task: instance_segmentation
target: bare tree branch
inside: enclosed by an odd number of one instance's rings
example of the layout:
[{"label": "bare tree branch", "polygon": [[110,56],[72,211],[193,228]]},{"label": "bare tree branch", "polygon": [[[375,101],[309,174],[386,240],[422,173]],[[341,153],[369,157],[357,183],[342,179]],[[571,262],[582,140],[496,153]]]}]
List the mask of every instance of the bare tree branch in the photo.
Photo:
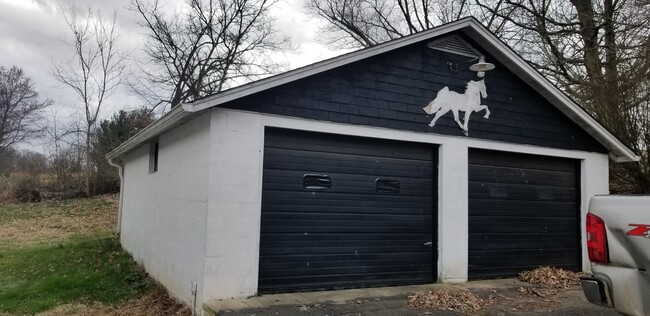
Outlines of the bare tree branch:
[{"label": "bare tree branch", "polygon": [[99,114],[106,101],[117,89],[122,82],[125,68],[126,54],[118,48],[119,35],[116,29],[116,14],[114,13],[110,21],[105,21],[100,12],[88,9],[83,17],[73,5],[64,13],[64,17],[73,39],[67,43],[73,52],[70,59],[52,65],[52,75],[62,86],[67,87],[76,93],[81,107],[84,112],[85,162],[84,168],[85,178],[85,191],[88,196],[91,192],[90,182],[91,172],[91,142]]},{"label": "bare tree branch", "polygon": [[41,118],[41,110],[52,104],[52,100],[40,100],[31,78],[25,75],[22,69],[14,66],[8,69],[0,66],[0,151],[4,151],[15,144],[29,140],[40,135],[43,130],[38,123]]},{"label": "bare tree branch", "polygon": [[[466,0],[308,0],[306,7],[309,13],[324,20],[329,23],[323,29],[323,34],[329,34],[324,41],[336,44],[347,49],[351,46],[360,47],[369,47],[390,40],[432,28],[437,25],[450,22],[462,17],[470,15],[474,7],[479,8]],[[485,16],[476,16],[481,20],[495,18],[484,13]]]},{"label": "bare tree branch", "polygon": [[[277,0],[186,0],[186,10],[172,14],[165,14],[158,1],[133,0],[131,8],[140,14],[143,20],[141,24],[148,31],[148,39],[145,49],[152,63],[157,69],[153,71],[142,72],[144,76],[131,82],[132,87],[141,95],[147,97],[149,104],[157,106],[163,104],[177,105],[182,102],[191,101],[223,90],[248,80],[253,80],[266,75],[274,74],[286,66],[281,63],[273,62],[269,55],[275,52],[282,52],[290,47],[288,38],[277,36],[273,26],[274,21],[268,10]],[[152,93],[153,89],[162,93]]]}]

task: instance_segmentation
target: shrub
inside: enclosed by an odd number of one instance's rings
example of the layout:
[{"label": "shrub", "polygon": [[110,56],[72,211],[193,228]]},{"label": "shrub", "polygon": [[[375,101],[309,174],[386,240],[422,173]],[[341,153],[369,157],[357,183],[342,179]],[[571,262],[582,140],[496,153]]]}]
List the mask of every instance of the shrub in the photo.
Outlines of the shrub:
[{"label": "shrub", "polygon": [[11,200],[12,200],[11,183],[6,175],[0,173],[0,202],[7,202]]},{"label": "shrub", "polygon": [[17,200],[24,203],[40,202],[42,198],[41,197],[41,187],[40,183],[37,179],[32,177],[20,179],[14,184],[13,193],[13,197]]}]

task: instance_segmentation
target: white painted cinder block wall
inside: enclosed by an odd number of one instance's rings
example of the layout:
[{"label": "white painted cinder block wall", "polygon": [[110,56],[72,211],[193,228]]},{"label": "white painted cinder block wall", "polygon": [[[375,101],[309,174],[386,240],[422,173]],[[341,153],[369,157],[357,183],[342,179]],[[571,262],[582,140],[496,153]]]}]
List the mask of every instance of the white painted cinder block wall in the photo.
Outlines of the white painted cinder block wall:
[{"label": "white painted cinder block wall", "polygon": [[204,302],[212,301],[225,298],[250,296],[256,293],[258,273],[259,233],[260,228],[263,134],[262,115],[212,109],[211,116],[210,146],[209,189],[204,278]]},{"label": "white painted cinder block wall", "polygon": [[200,308],[205,251],[206,212],[208,195],[208,173],[210,134],[210,115],[202,115],[164,134],[159,137],[159,157],[158,172],[149,173],[149,144],[144,144],[125,156],[123,198],[121,229],[121,243],[137,262],[143,264],[147,272],[166,287],[172,295],[193,306],[193,288],[195,283],[199,293],[196,304]]},{"label": "white painted cinder block wall", "polygon": [[[257,291],[264,136],[264,127],[274,127],[428,143],[439,145],[439,174],[438,281],[443,282],[463,282],[467,280],[468,253],[468,148],[478,148],[570,158],[581,161],[581,189],[583,226],[589,198],[595,194],[608,194],[608,157],[604,154],[512,144],[461,137],[454,137],[302,119],[241,111],[213,108],[211,113],[209,181],[203,299],[207,303],[233,297],[245,297],[255,295]],[[589,269],[586,251],[583,257],[583,269]]]}]

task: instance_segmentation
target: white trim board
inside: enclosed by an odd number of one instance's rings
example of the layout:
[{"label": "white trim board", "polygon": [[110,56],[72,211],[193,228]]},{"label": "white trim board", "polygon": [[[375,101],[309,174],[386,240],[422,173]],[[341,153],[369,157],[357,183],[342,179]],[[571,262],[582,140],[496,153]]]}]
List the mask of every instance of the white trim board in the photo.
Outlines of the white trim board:
[{"label": "white trim board", "polygon": [[[476,41],[480,46],[547,99],[561,111],[577,124],[600,142],[610,151],[612,160],[616,162],[638,161],[640,158],[571,99],[551,83],[504,43],[491,33],[474,18],[469,17],[425,31],[346,54],[237,87],[188,103],[182,104],[182,109],[186,112],[195,113],[256,93],[374,56],[412,44],[436,38],[452,32],[459,31]],[[176,113],[181,106],[177,106],[174,110],[161,118],[162,124],[154,123],[124,143],[106,156],[112,158],[124,154],[148,139],[171,128],[185,117]]]},{"label": "white trim board", "polygon": [[[355,125],[325,121],[319,121],[265,114],[262,120],[265,127],[274,127],[342,135],[347,135],[382,139],[425,143],[439,145],[462,142],[469,148],[485,149],[510,152],[575,159],[585,159],[595,156],[602,156],[607,154],[600,153],[543,147],[531,145],[509,143],[489,140],[475,139],[469,138],[462,136],[453,136],[434,134],[426,134],[409,131],[394,130],[389,128],[375,127],[359,125]],[[215,108],[214,111],[221,112],[238,112],[252,114],[257,114],[259,113],[247,111]]]},{"label": "white trim board", "polygon": [[[581,265],[582,271],[586,272],[590,269],[585,240],[585,217],[588,210],[588,203],[591,197],[597,194],[609,194],[608,154],[534,146],[468,138],[460,136],[446,136],[405,131],[397,131],[387,128],[373,127],[330,122],[325,122],[274,115],[262,115],[252,112],[214,108],[214,115],[227,115],[238,112],[244,115],[260,115],[262,128],[269,127],[384,139],[425,143],[440,146],[439,154],[438,187],[439,198],[438,203],[438,234],[439,252],[437,265],[439,282],[448,283],[467,282],[468,247],[467,242],[468,189],[467,185],[468,149],[481,149],[573,159],[580,161],[580,201]],[[454,226],[454,230],[444,229],[443,222],[450,226]],[[260,174],[259,184],[261,187],[262,178]]]},{"label": "white trim board", "polygon": [[[248,155],[251,151],[255,152],[257,161],[248,162],[244,169],[257,169],[256,187],[251,187],[247,184],[246,190],[256,190],[258,195],[253,203],[247,203],[247,207],[256,212],[261,212],[261,196],[263,177],[264,128],[268,127],[324,133],[402,141],[425,143],[439,146],[438,177],[438,247],[437,278],[439,282],[448,283],[463,282],[467,281],[468,259],[468,150],[473,148],[575,159],[580,162],[580,203],[582,247],[582,267],[585,272],[588,268],[588,258],[584,244],[584,224],[588,201],[594,194],[608,194],[608,159],[607,154],[524,145],[485,140],[469,139],[459,136],[446,136],[405,131],[396,131],[392,129],[330,122],[263,114],[255,112],[218,108],[209,110],[214,122],[219,121],[226,134],[232,132],[256,145],[233,155]],[[249,249],[247,255],[250,261],[255,256],[259,257],[259,236],[260,224],[258,220],[251,235],[258,247],[254,249]],[[233,140],[219,151],[240,150],[242,140]],[[246,295],[254,295],[257,290],[256,284],[245,289]],[[256,263],[248,275],[256,275],[260,272]],[[227,204],[224,209],[219,209],[220,213],[228,208]]]}]

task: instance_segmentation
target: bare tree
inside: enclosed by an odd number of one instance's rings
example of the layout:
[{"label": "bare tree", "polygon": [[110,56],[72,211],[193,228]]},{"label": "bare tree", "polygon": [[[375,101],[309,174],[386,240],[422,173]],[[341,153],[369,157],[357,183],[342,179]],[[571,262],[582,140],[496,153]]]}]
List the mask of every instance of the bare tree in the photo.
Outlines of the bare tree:
[{"label": "bare tree", "polygon": [[467,0],[308,0],[306,7],[308,12],[328,22],[323,33],[330,34],[326,39],[332,46],[345,48],[354,47],[367,47],[428,29],[438,25],[456,20],[469,14],[469,4]]},{"label": "bare tree", "polygon": [[583,106],[627,145],[641,155],[642,159],[637,163],[614,165],[611,169],[612,187],[614,191],[641,193],[650,193],[650,159],[647,154],[650,143],[650,46],[650,5],[631,0],[604,0],[600,1],[580,0],[563,1],[559,0],[511,0],[499,1],[499,7],[495,6],[496,1],[475,0],[482,9],[495,15],[501,25],[506,25],[505,32],[518,40],[510,44],[539,70],[570,95],[580,101]]},{"label": "bare tree", "polygon": [[85,149],[83,137],[84,125],[82,117],[61,120],[59,117],[60,103],[56,103],[50,110],[48,117],[48,126],[46,130],[49,148],[47,148],[48,155],[50,177],[53,181],[52,189],[60,194],[73,197],[83,192],[85,184],[83,170]]},{"label": "bare tree", "polygon": [[53,102],[49,100],[40,100],[31,78],[25,75],[22,69],[14,66],[8,70],[0,65],[0,153],[15,144],[32,138],[40,135],[43,129],[38,124],[41,118],[40,111],[49,105]]},{"label": "bare tree", "polygon": [[142,26],[147,29],[148,39],[145,50],[154,66],[154,70],[142,68],[140,72],[146,76],[132,85],[138,93],[145,97],[153,108],[161,104],[169,104],[173,106],[221,91],[233,85],[274,73],[282,69],[284,65],[273,61],[270,54],[289,48],[288,38],[277,36],[269,9],[277,0],[187,0],[183,11],[166,14],[157,1],[133,0],[131,7],[143,17]]},{"label": "bare tree", "polygon": [[4,149],[0,150],[0,187],[1,189],[4,183],[5,187],[9,182],[6,176],[11,172],[15,170],[15,159],[18,153],[15,149],[9,147]]},{"label": "bare tree", "polygon": [[114,13],[110,21],[105,21],[100,12],[93,12],[90,8],[82,18],[73,6],[64,16],[69,29],[72,34],[72,41],[67,43],[72,50],[72,57],[68,60],[52,65],[52,74],[62,85],[71,89],[77,96],[84,113],[85,159],[84,169],[86,194],[91,194],[91,140],[100,112],[106,101],[116,90],[122,81],[125,65],[126,54],[118,48],[119,35],[116,29],[116,14]]}]

